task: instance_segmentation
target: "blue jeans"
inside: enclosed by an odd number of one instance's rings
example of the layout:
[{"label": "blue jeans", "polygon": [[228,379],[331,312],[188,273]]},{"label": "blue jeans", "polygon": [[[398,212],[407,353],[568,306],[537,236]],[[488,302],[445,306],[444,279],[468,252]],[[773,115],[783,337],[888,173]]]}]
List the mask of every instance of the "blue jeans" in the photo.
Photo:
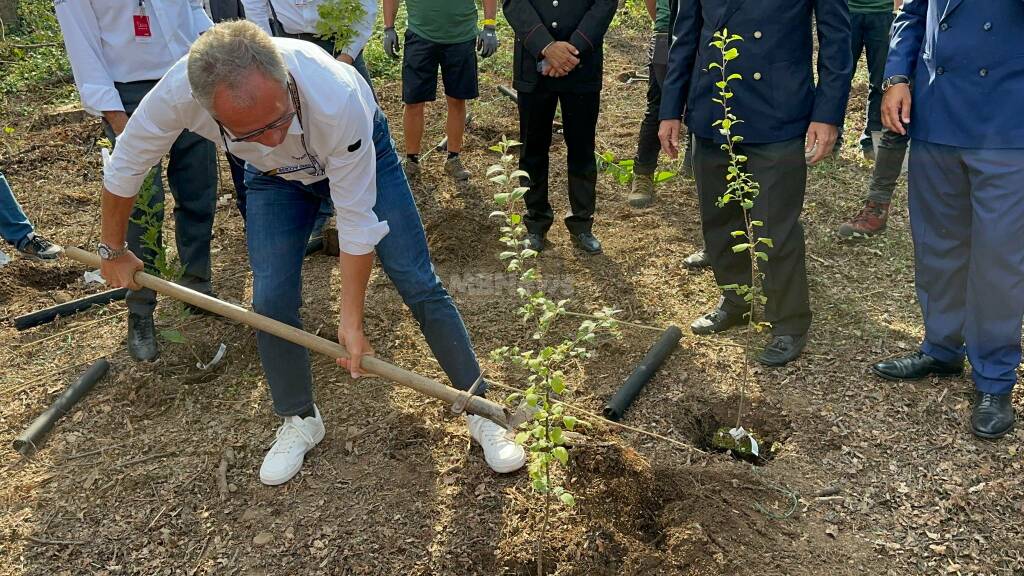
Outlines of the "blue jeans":
[{"label": "blue jeans", "polygon": [[915,281],[925,327],[925,338],[920,350],[943,362],[962,362],[965,353],[970,361],[973,379],[979,391],[997,394],[1010,393],[1017,380],[1016,370],[1021,361],[1021,332],[1024,313],[1024,206],[1019,197],[1024,184],[1024,149],[969,149],[941,145],[915,140],[910,148],[909,173],[909,208],[915,255]]},{"label": "blue jeans", "polygon": [[33,227],[15,197],[3,174],[0,172],[0,235],[5,241],[19,249],[24,245],[28,238],[28,234],[33,233]]},{"label": "blue jeans", "polygon": [[[384,270],[411,311],[435,357],[455,388],[467,390],[480,375],[480,369],[468,335],[458,310],[434,270],[417,208],[394,147],[384,114],[377,112],[373,136],[376,153],[377,200],[374,211],[380,220],[388,222],[390,231],[376,246],[376,253]],[[247,219],[247,241],[254,282],[253,308],[258,313],[299,328],[302,284],[301,274],[305,247],[321,204],[331,196],[327,178],[309,185],[257,173],[250,167],[246,172],[248,192]],[[257,345],[276,413],[282,417],[303,413],[312,409],[314,399],[308,349],[262,332],[257,332]],[[483,394],[483,382],[478,393]]]}]

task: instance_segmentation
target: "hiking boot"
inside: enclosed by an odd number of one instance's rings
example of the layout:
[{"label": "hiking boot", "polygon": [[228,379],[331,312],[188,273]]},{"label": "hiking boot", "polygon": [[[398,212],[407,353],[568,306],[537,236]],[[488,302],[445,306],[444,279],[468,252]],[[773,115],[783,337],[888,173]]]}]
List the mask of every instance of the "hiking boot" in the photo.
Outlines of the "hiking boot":
[{"label": "hiking boot", "polygon": [[461,160],[460,156],[455,156],[450,158],[445,162],[444,171],[455,180],[462,182],[469,180],[470,176],[470,172],[465,168]]},{"label": "hiking boot", "polygon": [[421,169],[420,164],[417,162],[412,161],[407,158],[406,160],[402,162],[402,167],[404,172],[407,179],[410,180],[414,179],[419,173]]},{"label": "hiking boot", "polygon": [[158,348],[155,333],[154,319],[152,313],[144,315],[135,313],[129,313],[128,324],[127,345],[130,356],[138,361],[148,362],[155,360],[158,355]]},{"label": "hiking boot", "polygon": [[304,455],[313,448],[325,437],[325,428],[318,408],[314,405],[314,415],[306,418],[296,415],[284,418],[284,422],[277,430],[275,443],[266,454],[260,469],[260,480],[263,484],[272,486],[283,484],[295,476],[300,470],[304,462]]},{"label": "hiking boot", "polygon": [[466,418],[469,431],[473,439],[480,444],[484,452],[485,460],[491,469],[498,473],[509,473],[518,470],[525,464],[526,456],[523,447],[506,437],[506,430],[497,424],[481,416],[469,414]]},{"label": "hiking boot", "polygon": [[870,237],[885,231],[886,227],[890,204],[874,202],[869,200],[858,214],[851,220],[842,224],[837,232],[841,238],[846,239],[861,237]]},{"label": "hiking boot", "polygon": [[62,248],[44,238],[33,233],[31,233],[18,249],[21,254],[33,260],[55,260],[62,252]]},{"label": "hiking boot", "polygon": [[655,194],[653,175],[643,174],[635,174],[633,179],[631,192],[628,196],[627,200],[629,205],[633,208],[639,209],[648,207],[653,203]]}]

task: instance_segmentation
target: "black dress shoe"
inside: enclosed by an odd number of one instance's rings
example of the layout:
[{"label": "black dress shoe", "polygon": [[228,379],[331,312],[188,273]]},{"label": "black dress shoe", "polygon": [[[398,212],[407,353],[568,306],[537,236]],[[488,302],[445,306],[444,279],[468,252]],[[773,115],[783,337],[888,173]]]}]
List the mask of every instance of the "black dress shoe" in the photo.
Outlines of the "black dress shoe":
[{"label": "black dress shoe", "polygon": [[879,362],[873,365],[871,369],[876,375],[889,380],[912,380],[925,378],[931,375],[944,376],[960,376],[963,372],[963,362],[951,363],[943,363],[919,350],[911,355]]},{"label": "black dress shoe", "polygon": [[702,249],[686,257],[682,260],[684,267],[691,269],[700,269],[709,267],[710,263],[707,257],[705,250]]},{"label": "black dress shoe", "polygon": [[763,365],[776,367],[784,365],[798,357],[805,347],[807,340],[806,334],[801,335],[775,335],[758,359],[758,361]]},{"label": "black dress shoe", "polygon": [[539,252],[543,251],[546,246],[545,236],[542,234],[532,233],[528,233],[526,237],[527,247],[539,253]]},{"label": "black dress shoe", "polygon": [[602,246],[598,239],[591,233],[587,232],[572,235],[575,245],[588,254],[593,255],[601,254],[603,251]]},{"label": "black dress shoe", "polygon": [[691,331],[697,335],[704,335],[722,332],[729,328],[745,323],[746,319],[743,311],[731,312],[727,310],[720,305],[697,319],[691,323]]},{"label": "black dress shoe", "polygon": [[971,421],[972,432],[979,437],[989,439],[999,439],[1014,429],[1014,412],[1011,400],[1011,394],[993,394],[976,391],[975,400]]},{"label": "black dress shoe", "polygon": [[127,341],[129,354],[136,360],[146,362],[155,360],[158,355],[158,348],[155,333],[154,320],[152,314],[144,315],[129,312]]}]

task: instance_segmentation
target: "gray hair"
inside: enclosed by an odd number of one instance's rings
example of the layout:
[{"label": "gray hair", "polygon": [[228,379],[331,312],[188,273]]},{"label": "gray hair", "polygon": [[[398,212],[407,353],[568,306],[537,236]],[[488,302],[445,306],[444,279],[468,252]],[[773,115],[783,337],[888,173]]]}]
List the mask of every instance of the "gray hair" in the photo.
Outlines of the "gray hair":
[{"label": "gray hair", "polygon": [[270,36],[252,22],[244,20],[236,20],[217,24],[210,28],[193,43],[190,50],[187,65],[188,78],[194,96],[205,109],[212,111],[215,90],[219,87],[226,87],[235,105],[246,106],[253,104],[258,96],[245,89],[244,82],[253,71],[260,72],[268,78],[279,81],[283,87],[288,82],[288,71],[282,58]]}]

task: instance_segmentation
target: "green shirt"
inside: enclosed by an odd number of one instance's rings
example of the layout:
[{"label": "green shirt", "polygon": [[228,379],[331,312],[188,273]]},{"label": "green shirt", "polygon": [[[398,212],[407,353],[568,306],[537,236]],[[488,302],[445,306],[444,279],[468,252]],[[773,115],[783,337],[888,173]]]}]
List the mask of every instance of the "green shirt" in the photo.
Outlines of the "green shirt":
[{"label": "green shirt", "polygon": [[670,33],[672,25],[671,21],[671,12],[669,2],[669,0],[657,0],[656,5],[656,17],[654,23],[654,31],[657,33]]},{"label": "green shirt", "polygon": [[892,0],[848,0],[849,11],[852,13],[866,13],[893,12],[894,9]]},{"label": "green shirt", "polygon": [[444,44],[452,44],[465,42],[474,39],[478,33],[477,22],[477,10],[474,0],[407,0],[408,28],[417,35],[432,42]]}]

